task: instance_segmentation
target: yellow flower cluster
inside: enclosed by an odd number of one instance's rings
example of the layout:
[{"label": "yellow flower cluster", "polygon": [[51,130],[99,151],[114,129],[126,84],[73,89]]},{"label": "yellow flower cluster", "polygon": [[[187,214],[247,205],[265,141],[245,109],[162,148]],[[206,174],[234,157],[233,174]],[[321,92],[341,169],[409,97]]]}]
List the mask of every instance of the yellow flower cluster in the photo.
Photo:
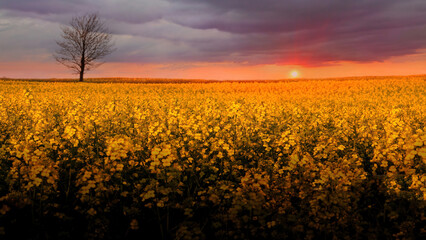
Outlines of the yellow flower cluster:
[{"label": "yellow flower cluster", "polygon": [[[86,230],[94,238],[123,232],[150,233],[165,238],[197,239],[210,238],[258,239],[347,238],[409,238],[425,230],[421,223],[424,214],[426,197],[426,83],[422,77],[403,78],[326,80],[290,82],[204,83],[178,84],[57,83],[0,81],[0,207],[0,223],[18,219],[17,209],[29,209],[34,219],[57,218],[64,222],[83,220],[93,222]],[[112,215],[122,220],[122,224],[114,225],[109,219]],[[147,229],[148,225],[155,219],[159,226]],[[12,236],[7,227],[0,233]]]}]

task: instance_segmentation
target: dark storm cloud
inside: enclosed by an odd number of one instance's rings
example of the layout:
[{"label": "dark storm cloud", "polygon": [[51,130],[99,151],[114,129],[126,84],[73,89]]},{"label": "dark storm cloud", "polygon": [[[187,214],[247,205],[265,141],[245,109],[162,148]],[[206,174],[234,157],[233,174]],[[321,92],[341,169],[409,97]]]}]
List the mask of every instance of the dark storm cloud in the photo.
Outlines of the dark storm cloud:
[{"label": "dark storm cloud", "polygon": [[[83,13],[97,11],[106,19],[115,37],[118,50],[110,59],[115,61],[150,62],[190,62],[194,61],[215,62],[227,61],[251,64],[291,64],[320,65],[343,61],[381,61],[393,56],[399,56],[414,53],[418,50],[426,48],[426,1],[422,0],[353,0],[349,1],[329,0],[261,0],[142,0],[138,1],[132,0],[35,0],[31,1],[17,0],[1,0],[0,8],[4,13],[0,18],[0,31],[6,35],[15,24],[8,21],[9,17],[20,18],[33,18],[42,23],[65,23],[72,16]],[[46,41],[44,48],[50,49]],[[7,37],[11,42],[14,37]]]},{"label": "dark storm cloud", "polygon": [[[419,0],[408,1],[386,0],[330,1],[332,0],[312,1],[303,0],[285,1],[263,0],[265,1],[249,0],[242,1],[234,0],[207,0],[203,1],[189,0],[177,0],[182,6],[176,11],[181,13],[169,17],[175,22],[185,26],[200,29],[216,29],[223,31],[247,36],[246,40],[235,48],[236,52],[243,53],[263,53],[267,55],[263,60],[267,62],[294,62],[296,58],[309,64],[320,64],[326,62],[343,60],[356,61],[368,61],[383,60],[390,57],[412,53],[418,49],[426,47],[426,1]],[[265,45],[259,48],[259,40]]]}]

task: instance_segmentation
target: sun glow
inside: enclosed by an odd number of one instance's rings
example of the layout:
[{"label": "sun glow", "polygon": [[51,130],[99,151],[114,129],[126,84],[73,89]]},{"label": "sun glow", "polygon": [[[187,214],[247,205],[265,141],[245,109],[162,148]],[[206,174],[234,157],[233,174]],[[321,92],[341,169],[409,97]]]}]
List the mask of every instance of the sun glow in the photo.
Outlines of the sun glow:
[{"label": "sun glow", "polygon": [[290,76],[293,78],[297,78],[299,76],[299,72],[295,70],[294,69],[291,73],[290,71]]}]

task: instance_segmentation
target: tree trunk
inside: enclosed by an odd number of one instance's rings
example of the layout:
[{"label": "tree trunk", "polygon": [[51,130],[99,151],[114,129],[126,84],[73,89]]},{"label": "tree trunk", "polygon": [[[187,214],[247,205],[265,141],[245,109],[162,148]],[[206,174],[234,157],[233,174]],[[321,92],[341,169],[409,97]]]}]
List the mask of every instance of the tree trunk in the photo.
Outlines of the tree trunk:
[{"label": "tree trunk", "polygon": [[[83,82],[83,78],[85,67],[85,58],[84,60],[85,56],[84,51],[83,51],[81,59],[80,68],[80,77],[79,81],[82,82]],[[84,43],[83,46],[84,48]]]},{"label": "tree trunk", "polygon": [[80,75],[79,82],[83,82],[84,69],[83,71],[83,69],[80,71]]}]

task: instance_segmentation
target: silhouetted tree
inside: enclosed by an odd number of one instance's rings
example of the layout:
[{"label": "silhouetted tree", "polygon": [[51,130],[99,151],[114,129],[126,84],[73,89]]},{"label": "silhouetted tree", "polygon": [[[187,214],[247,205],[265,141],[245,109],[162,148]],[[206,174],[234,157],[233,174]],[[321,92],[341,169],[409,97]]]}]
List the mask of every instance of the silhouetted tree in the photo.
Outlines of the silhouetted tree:
[{"label": "silhouetted tree", "polygon": [[100,65],[101,64],[95,61],[100,59],[111,53],[113,51],[112,36],[104,24],[99,18],[97,14],[87,14],[82,16],[73,18],[68,26],[61,27],[62,31],[62,41],[57,41],[57,45],[60,47],[54,54],[55,59],[60,63],[73,70],[80,75],[79,81],[83,81],[84,73]]}]

